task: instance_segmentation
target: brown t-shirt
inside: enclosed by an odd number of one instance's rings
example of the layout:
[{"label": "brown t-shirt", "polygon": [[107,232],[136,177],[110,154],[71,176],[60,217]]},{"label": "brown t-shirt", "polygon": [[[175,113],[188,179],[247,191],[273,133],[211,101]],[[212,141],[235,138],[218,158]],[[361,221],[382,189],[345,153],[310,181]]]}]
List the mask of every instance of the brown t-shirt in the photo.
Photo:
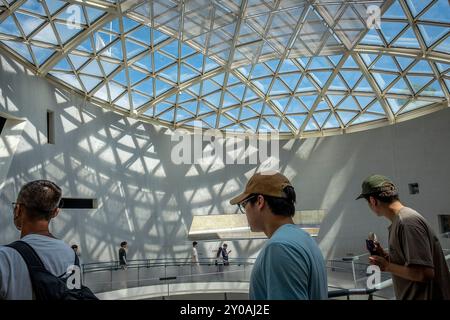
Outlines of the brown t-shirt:
[{"label": "brown t-shirt", "polygon": [[411,281],[394,275],[392,275],[394,289],[397,299],[404,300],[413,300],[450,299],[450,276],[447,264],[439,241],[435,234],[423,217],[417,212],[410,208],[404,207],[399,212],[389,228],[389,254],[391,262],[403,266],[414,265],[425,266],[433,268],[435,274],[434,279],[423,283]]}]

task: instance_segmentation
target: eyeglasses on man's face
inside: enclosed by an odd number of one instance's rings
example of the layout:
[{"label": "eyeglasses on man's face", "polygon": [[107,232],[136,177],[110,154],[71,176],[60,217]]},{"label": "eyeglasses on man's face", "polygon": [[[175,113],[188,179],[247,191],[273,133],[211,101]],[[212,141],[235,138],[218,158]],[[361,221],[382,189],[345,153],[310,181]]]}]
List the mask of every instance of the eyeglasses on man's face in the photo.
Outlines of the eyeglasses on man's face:
[{"label": "eyeglasses on man's face", "polygon": [[257,195],[254,195],[244,200],[240,203],[238,205],[240,212],[244,214],[246,213],[245,208],[248,202],[253,198],[257,197]]}]

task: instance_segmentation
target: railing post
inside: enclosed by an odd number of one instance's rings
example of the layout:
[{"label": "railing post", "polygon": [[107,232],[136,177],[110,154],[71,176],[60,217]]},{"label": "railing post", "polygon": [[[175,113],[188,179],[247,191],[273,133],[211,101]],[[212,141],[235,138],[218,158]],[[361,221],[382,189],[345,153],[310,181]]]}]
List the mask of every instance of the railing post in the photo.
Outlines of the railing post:
[{"label": "railing post", "polygon": [[355,268],[354,260],[352,260],[352,267],[353,277],[354,283],[354,287],[357,288],[357,282]]}]

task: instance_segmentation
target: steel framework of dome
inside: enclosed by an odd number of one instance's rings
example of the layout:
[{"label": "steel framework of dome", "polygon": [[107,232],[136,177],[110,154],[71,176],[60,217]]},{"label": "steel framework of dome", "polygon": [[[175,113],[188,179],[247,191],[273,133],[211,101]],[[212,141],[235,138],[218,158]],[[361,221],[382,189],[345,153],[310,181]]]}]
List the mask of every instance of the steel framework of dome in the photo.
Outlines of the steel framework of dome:
[{"label": "steel framework of dome", "polygon": [[92,103],[128,116],[174,128],[200,126],[228,131],[260,133],[277,130],[285,137],[308,137],[357,131],[414,118],[450,106],[450,5],[448,0],[158,0],[149,1],[129,0],[120,1],[80,0],[0,0],[0,51],[14,57],[38,75],[79,94]]}]

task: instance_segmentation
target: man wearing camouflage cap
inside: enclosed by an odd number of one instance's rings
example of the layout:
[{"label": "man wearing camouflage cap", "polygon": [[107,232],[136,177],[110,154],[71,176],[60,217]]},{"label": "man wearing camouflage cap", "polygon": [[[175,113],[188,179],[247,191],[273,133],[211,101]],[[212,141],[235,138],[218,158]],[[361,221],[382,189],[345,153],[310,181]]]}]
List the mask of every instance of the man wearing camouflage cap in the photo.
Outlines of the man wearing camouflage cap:
[{"label": "man wearing camouflage cap", "polygon": [[389,233],[389,253],[385,252],[379,243],[375,241],[375,250],[377,254],[368,258],[371,264],[379,266],[382,271],[391,272],[396,298],[402,300],[413,300],[450,299],[450,275],[442,249],[437,237],[422,215],[410,208],[403,206],[399,199],[398,189],[389,178],[379,175],[371,175],[362,183],[362,191],[357,199],[365,198],[373,212],[378,216],[383,216],[390,220],[392,224],[388,227]]}]

